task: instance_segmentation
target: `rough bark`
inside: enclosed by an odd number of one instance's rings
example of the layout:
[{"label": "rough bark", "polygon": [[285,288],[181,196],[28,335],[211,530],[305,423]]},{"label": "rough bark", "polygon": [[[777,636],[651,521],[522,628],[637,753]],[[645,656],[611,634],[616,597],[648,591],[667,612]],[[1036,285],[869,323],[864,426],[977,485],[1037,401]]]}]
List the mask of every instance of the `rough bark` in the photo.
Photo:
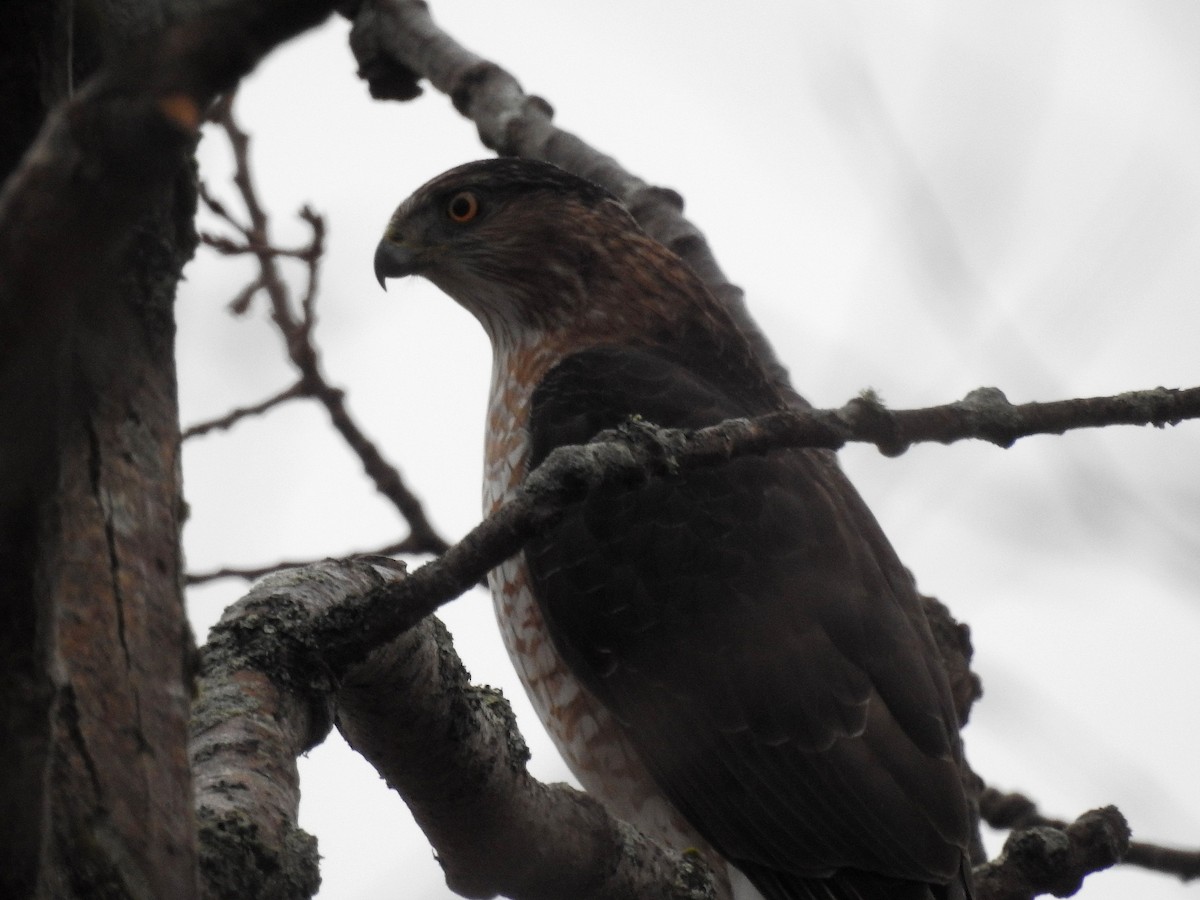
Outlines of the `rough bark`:
[{"label": "rough bark", "polygon": [[664,850],[606,812],[600,802],[568,786],[541,784],[526,771],[528,753],[507,702],[496,690],[472,685],[441,622],[429,616],[338,678],[330,678],[323,647],[309,626],[353,597],[385,585],[404,583],[403,569],[389,559],[331,560],[270,575],[225,613],[204,650],[204,672],[193,741],[206,896],[305,897],[302,876],[315,865],[315,853],[295,824],[299,797],[294,756],[326,733],[331,699],[340,731],[403,798],[435,848],[451,888],[465,897],[505,896],[519,900],[622,900],[713,900],[711,876],[697,854],[680,855]]},{"label": "rough bark", "polygon": [[14,116],[0,151],[6,177],[0,196],[0,597],[0,729],[0,896],[187,898],[195,895],[195,830],[186,747],[192,651],[182,605],[181,514],[172,303],[180,269],[194,247],[195,188],[190,155],[201,113],[218,91],[229,89],[272,46],[327,15],[331,2],[265,2],[228,5],[184,26],[164,30],[168,3],[114,0],[91,4],[17,2],[1,12],[5,72],[17,80],[0,86],[0,110]]},{"label": "rough bark", "polygon": [[[192,830],[185,748],[189,638],[182,607],[179,531],[181,509],[171,303],[179,271],[195,243],[189,218],[194,201],[189,168],[178,144],[146,204],[125,204],[124,188],[140,175],[127,159],[105,153],[105,122],[68,106],[51,116],[31,154],[8,182],[0,202],[0,413],[9,436],[1,456],[0,537],[6,605],[3,700],[6,733],[17,736],[0,758],[9,833],[0,838],[0,893],[8,895],[188,897],[192,892]],[[98,236],[117,225],[112,240]]]}]

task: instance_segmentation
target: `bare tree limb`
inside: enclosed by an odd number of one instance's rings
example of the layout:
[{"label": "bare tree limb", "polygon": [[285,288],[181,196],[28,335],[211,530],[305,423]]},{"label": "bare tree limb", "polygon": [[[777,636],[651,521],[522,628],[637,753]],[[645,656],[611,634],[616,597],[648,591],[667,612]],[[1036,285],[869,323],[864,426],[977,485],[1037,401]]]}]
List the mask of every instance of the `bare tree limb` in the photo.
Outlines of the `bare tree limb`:
[{"label": "bare tree limb", "polygon": [[[821,447],[836,450],[851,442],[873,443],[885,456],[902,455],[914,443],[932,442],[948,444],[967,439],[984,440],[1006,449],[1021,438],[1041,434],[1062,434],[1069,430],[1120,425],[1152,425],[1159,428],[1200,417],[1200,388],[1170,389],[1162,387],[1110,396],[1013,405],[997,387],[972,390],[963,400],[924,409],[890,411],[869,390],[836,410],[789,411],[766,415],[737,426],[721,424],[730,433],[719,437],[745,441],[747,449],[781,446]],[[706,430],[694,434],[698,439]]]},{"label": "bare tree limb", "polygon": [[[1007,793],[988,786],[980,795],[980,808],[982,819],[994,828],[1015,829],[1043,826],[1061,829],[1068,827],[1064,821],[1043,815],[1032,800],[1020,793]],[[1186,882],[1200,877],[1200,851],[1166,847],[1143,842],[1131,841],[1122,863],[1175,876]]]},{"label": "bare tree limb", "polygon": [[974,869],[975,891],[982,900],[1028,900],[1047,893],[1060,897],[1069,897],[1076,893],[1087,875],[1108,868],[1121,861],[1128,847],[1130,832],[1124,818],[1115,807],[1110,806],[1084,813],[1074,823],[1060,827],[1041,825],[1019,830],[1010,835],[999,858]]},{"label": "bare tree limb", "polygon": [[[1013,406],[995,389],[974,390],[964,401],[921,410],[889,411],[873,398],[856,398],[840,410],[784,411],[753,419],[735,419],[692,432],[664,429],[636,420],[615,432],[605,432],[589,445],[557,448],[528,478],[517,495],[435,560],[419,568],[401,583],[375,592],[334,612],[319,628],[328,659],[337,667],[359,660],[365,651],[396,636],[480,580],[486,572],[520,550],[527,540],[557,520],[564,510],[601,484],[635,484],[651,477],[672,477],[685,470],[723,464],[736,457],[788,447],[839,448],[849,441],[876,443],[885,453],[894,453],[914,442],[930,439],[946,443],[968,438],[987,440],[1006,448],[1019,436],[1119,423],[1165,424],[1200,416],[1200,387],[1186,390],[1158,389],[1099,398]],[[1078,421],[1066,414],[1074,410]]]},{"label": "bare tree limb", "polygon": [[[308,641],[304,621],[380,585],[403,583],[403,568],[390,560],[327,561],[265,578],[224,615],[203,652],[204,672],[192,748],[209,884],[260,885],[258,897],[284,880],[307,876],[314,848],[296,825],[295,755],[328,732],[330,697],[335,697],[338,727],[408,804],[437,851],[451,888],[469,897],[504,895],[518,900],[620,900],[634,896],[651,900],[713,900],[711,876],[698,857],[665,851],[607,813],[598,801],[565,785],[542,785],[526,773],[527,751],[507,703],[497,691],[472,686],[443,625],[431,616],[334,682],[326,675],[321,644]],[[273,658],[258,656],[258,634],[272,634]]]},{"label": "bare tree limb", "polygon": [[181,158],[193,145],[202,110],[218,92],[231,88],[273,45],[325,18],[333,3],[308,0],[295,3],[262,2],[208,13],[144,42],[78,91],[69,102],[54,111],[17,169],[6,179],[0,199],[0,407],[10,434],[24,436],[22,441],[6,441],[0,451],[0,463],[24,466],[27,476],[12,472],[0,488],[0,500],[23,491],[50,457],[46,410],[59,404],[28,389],[38,371],[61,353],[55,344],[80,317],[103,321],[109,311],[97,308],[98,285],[110,282],[139,222],[179,174]]},{"label": "bare tree limb", "polygon": [[713,897],[713,887],[699,858],[681,857],[650,842],[631,827],[613,818],[598,801],[565,785],[540,785],[526,770],[528,752],[510,708],[498,690],[471,685],[443,625],[429,616],[402,638],[386,646],[344,679],[337,693],[337,723],[344,736],[404,798],[416,820],[437,851],[450,888],[465,896],[501,895],[519,900],[654,898]]},{"label": "bare tree limb", "polygon": [[[296,759],[304,750],[323,739],[329,730],[328,679],[322,681],[318,665],[309,676],[316,684],[303,681],[300,668],[280,663],[278,656],[272,668],[251,665],[239,651],[239,638],[247,633],[270,634],[283,627],[299,632],[308,616],[303,601],[313,577],[295,579],[294,599],[281,597],[265,582],[225,612],[201,652],[201,666],[192,710],[189,749],[194,782],[202,895],[213,900],[239,896],[299,898],[314,895],[320,883],[316,842],[297,826],[300,790]],[[358,576],[361,590],[378,583],[378,578],[363,580],[364,571],[347,567],[345,577]],[[277,653],[284,654],[287,642],[277,642]]]}]

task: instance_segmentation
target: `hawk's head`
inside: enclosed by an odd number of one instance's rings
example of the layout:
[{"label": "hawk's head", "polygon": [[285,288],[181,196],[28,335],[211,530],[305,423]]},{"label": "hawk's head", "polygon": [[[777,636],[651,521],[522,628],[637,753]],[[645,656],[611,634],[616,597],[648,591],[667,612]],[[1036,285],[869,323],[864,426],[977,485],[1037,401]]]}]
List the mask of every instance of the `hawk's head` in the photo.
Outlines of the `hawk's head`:
[{"label": "hawk's head", "polygon": [[626,209],[604,188],[543,162],[511,157],[468,163],[440,175],[417,190],[394,212],[374,258],[377,279],[417,274],[427,278],[478,317],[494,340],[521,330],[545,331],[569,326],[606,332],[623,322],[637,330],[657,330],[688,306],[680,298],[707,294],[683,261],[644,234]]}]

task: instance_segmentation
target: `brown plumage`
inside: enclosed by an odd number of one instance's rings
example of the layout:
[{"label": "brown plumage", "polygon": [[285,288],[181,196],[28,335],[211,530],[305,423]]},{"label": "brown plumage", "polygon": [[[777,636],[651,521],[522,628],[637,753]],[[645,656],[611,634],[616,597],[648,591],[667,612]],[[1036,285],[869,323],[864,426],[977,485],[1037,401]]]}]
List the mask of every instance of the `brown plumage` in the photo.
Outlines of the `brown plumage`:
[{"label": "brown plumage", "polygon": [[[875,521],[828,453],[785,449],[641,486],[599,490],[490,576],[504,639],[538,713],[579,780],[620,815],[675,848],[700,847],[714,863],[729,862],[767,899],[969,897],[966,854],[970,825],[957,767],[961,752],[949,690],[916,590]],[[585,441],[635,414],[663,426],[693,428],[782,408],[787,401],[734,321],[681,260],[642,232],[625,209],[602,188],[542,163],[502,159],[467,164],[433,179],[398,208],[376,253],[377,276],[422,274],[477,316],[493,341],[494,359],[485,469],[485,513],[504,501],[551,449]]]}]

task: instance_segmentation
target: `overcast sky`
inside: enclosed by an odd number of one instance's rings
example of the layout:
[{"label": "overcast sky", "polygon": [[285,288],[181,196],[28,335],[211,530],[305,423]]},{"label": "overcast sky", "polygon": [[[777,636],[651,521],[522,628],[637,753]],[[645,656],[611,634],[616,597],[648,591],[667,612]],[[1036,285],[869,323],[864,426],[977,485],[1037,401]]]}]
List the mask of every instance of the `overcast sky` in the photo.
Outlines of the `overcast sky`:
[{"label": "overcast sky", "polygon": [[[647,180],[677,189],[803,392],[818,406],[837,406],[868,386],[896,408],[946,403],[981,385],[1000,386],[1014,403],[1200,383],[1200,6],[1192,0],[762,2],[735,6],[689,0],[593,3],[435,1],[433,16],[465,45],[503,65],[557,109],[557,120]],[[842,452],[843,463],[922,586],[971,625],[985,693],[964,736],[971,763],[994,786],[1023,790],[1062,818],[1115,802],[1142,840],[1200,845],[1200,731],[1196,728],[1200,607],[1200,424],[1167,429],[1126,429],[1027,439],[1006,452],[990,446],[920,447],[895,460],[861,448]],[[483,412],[491,357],[476,321],[430,286],[410,279],[381,292],[371,273],[372,252],[391,210],[415,187],[454,164],[489,155],[446,98],[433,92],[408,105],[372,103],[346,46],[347,23],[336,20],[276,53],[245,86],[237,106],[281,243],[307,238],[294,212],[307,202],[326,215],[330,231],[317,334],[330,380],[347,390],[352,412],[424,500],[439,530],[454,539],[479,520]],[[405,531],[314,406],[295,404],[185,447],[186,550],[192,570],[344,554],[397,541]],[[321,840],[325,900],[450,898],[427,842],[372,770],[333,738],[303,762],[302,823]],[[293,382],[262,305],[237,321],[224,310],[251,270],[202,251],[188,269],[180,305],[180,394],[185,425],[266,397]],[[488,598],[478,591],[447,606],[443,615],[475,680],[502,687],[515,706],[541,779],[569,777],[530,711],[500,644]],[[1163,877],[1127,871],[1092,877],[1079,896],[1091,900],[1180,898],[1192,892]],[[232,580],[193,590],[190,604],[199,637],[245,586]],[[216,195],[232,201],[227,148],[211,132],[201,147],[202,172]]]}]

